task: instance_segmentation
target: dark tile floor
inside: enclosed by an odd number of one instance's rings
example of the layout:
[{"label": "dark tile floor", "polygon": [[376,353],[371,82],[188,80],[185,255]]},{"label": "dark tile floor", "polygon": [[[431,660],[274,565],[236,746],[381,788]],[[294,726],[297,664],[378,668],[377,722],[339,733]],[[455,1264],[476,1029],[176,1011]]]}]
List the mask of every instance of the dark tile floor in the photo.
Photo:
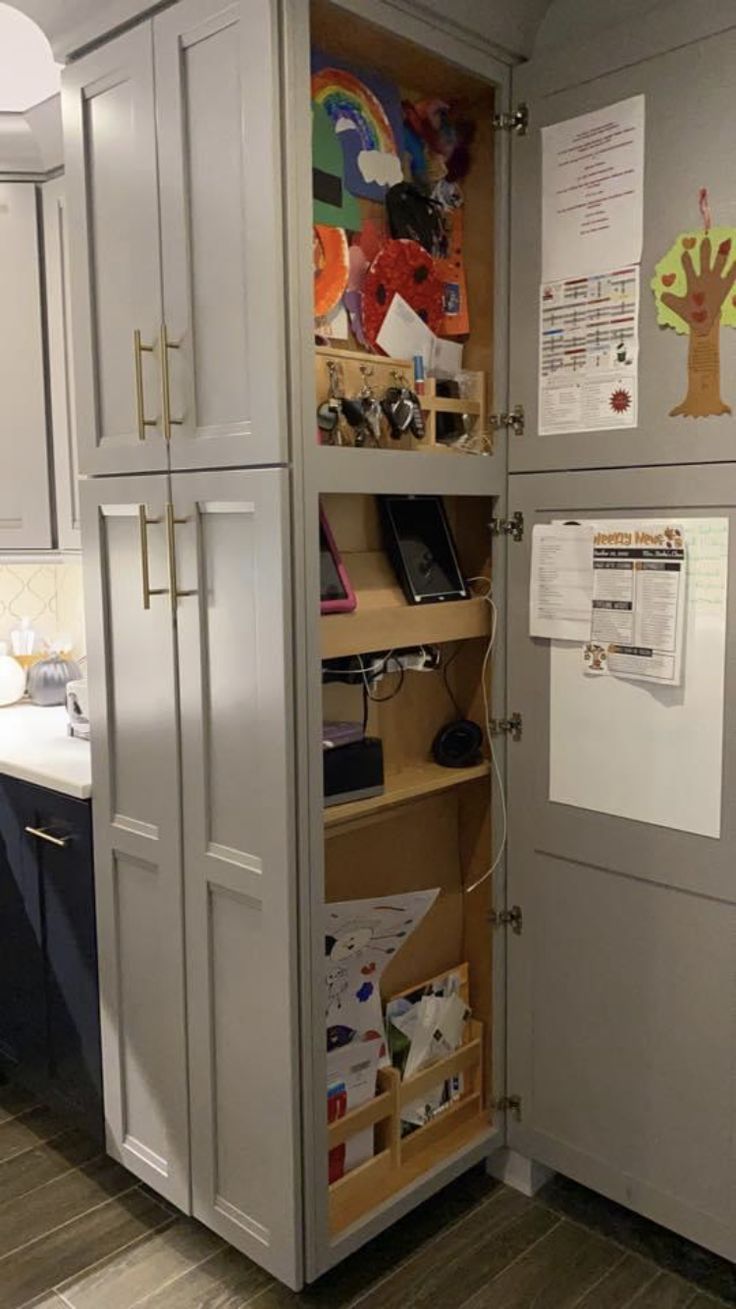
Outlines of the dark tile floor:
[{"label": "dark tile floor", "polygon": [[545,1309],[713,1309],[720,1304],[736,1305],[736,1268],[562,1178],[554,1178],[533,1202],[487,1178],[482,1168],[472,1171],[298,1296],[288,1291],[205,1229],[175,1212],[51,1112],[20,1090],[0,1085],[0,1309],[262,1309]]}]

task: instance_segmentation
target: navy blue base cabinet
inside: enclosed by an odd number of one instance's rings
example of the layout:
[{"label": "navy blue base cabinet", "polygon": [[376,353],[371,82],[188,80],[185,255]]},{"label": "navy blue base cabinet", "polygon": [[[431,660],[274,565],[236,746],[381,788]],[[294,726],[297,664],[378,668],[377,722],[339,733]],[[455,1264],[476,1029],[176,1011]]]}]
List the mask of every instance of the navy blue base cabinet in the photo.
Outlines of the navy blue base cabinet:
[{"label": "navy blue base cabinet", "polygon": [[103,1139],[102,1086],[94,888],[90,801],[77,800],[31,784],[0,776],[0,1069],[30,1087],[49,1102],[57,1104],[94,1136]]}]

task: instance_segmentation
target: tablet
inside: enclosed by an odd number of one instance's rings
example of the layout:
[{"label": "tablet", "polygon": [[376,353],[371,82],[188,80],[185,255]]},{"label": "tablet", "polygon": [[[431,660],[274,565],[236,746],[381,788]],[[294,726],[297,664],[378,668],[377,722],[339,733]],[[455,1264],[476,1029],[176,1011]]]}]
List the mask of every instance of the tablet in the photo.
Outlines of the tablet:
[{"label": "tablet", "polygon": [[469,592],[462,575],[455,545],[441,497],[436,496],[381,496],[379,500],[387,548],[393,566],[408,602],[414,604],[432,603],[469,598]]},{"label": "tablet", "polygon": [[335,541],[323,510],[320,508],[320,601],[321,613],[352,612],[356,607],[356,598],[345,568],[340,557]]}]

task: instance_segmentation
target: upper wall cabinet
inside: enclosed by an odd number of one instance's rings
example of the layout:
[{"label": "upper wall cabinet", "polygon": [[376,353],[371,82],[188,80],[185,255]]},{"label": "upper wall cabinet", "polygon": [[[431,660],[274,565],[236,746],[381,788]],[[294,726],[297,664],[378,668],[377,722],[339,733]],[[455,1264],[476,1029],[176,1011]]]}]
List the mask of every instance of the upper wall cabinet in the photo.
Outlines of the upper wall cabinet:
[{"label": "upper wall cabinet", "polygon": [[71,65],[65,77],[63,103],[71,250],[71,270],[80,471],[89,474],[283,463],[287,452],[285,409],[277,51],[273,0],[239,0],[224,9],[218,0],[185,0]]},{"label": "upper wall cabinet", "polygon": [[[509,465],[512,472],[725,461],[736,458],[736,332],[732,328],[734,309],[728,278],[734,260],[733,223],[734,166],[731,145],[733,114],[731,83],[736,49],[736,28],[649,59],[627,59],[627,66],[601,77],[583,55],[556,66],[533,60],[515,73],[515,95],[530,104],[530,133],[513,141],[510,395],[513,403],[523,403],[527,420],[525,435],[509,437]],[[645,95],[644,231],[639,316],[638,426],[634,428],[540,435],[537,407],[541,254],[542,131],[545,127],[641,94]],[[677,238],[683,233],[693,244],[695,278],[692,311],[700,315],[700,246],[705,233],[697,196],[704,183],[709,188],[715,246],[731,240],[724,276],[712,280],[714,293],[726,297],[713,329],[699,336],[697,320],[690,330],[672,314],[670,327],[660,325],[651,280],[661,293],[668,285],[657,266],[673,245],[679,248],[679,272],[663,272],[679,295],[685,290],[687,250]],[[705,402],[693,400],[691,381],[703,385]],[[610,62],[620,57],[612,46]]]},{"label": "upper wall cabinet", "polygon": [[57,519],[57,546],[64,551],[80,549],[79,499],[75,404],[72,370],[72,350],[69,291],[68,231],[64,177],[45,182],[41,188],[43,211],[45,283],[46,287],[48,366]]},{"label": "upper wall cabinet", "polygon": [[28,183],[0,183],[0,468],[5,472],[0,478],[0,550],[47,549],[52,545],[43,344],[38,215],[36,187]]}]

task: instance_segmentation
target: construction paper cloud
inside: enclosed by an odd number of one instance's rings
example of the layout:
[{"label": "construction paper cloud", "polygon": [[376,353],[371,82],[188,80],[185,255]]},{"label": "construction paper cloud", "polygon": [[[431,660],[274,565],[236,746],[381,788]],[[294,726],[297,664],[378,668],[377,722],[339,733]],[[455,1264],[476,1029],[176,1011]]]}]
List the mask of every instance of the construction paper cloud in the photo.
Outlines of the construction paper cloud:
[{"label": "construction paper cloud", "polygon": [[397,155],[376,150],[359,151],[357,158],[358,167],[366,183],[372,183],[387,189],[401,181],[403,177],[401,165]]}]

